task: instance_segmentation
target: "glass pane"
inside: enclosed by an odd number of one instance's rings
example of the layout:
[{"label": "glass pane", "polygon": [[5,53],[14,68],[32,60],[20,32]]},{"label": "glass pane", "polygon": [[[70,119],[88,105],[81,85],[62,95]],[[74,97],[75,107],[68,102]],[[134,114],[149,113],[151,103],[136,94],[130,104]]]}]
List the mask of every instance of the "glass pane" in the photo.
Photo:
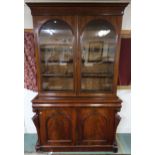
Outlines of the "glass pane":
[{"label": "glass pane", "polygon": [[60,20],[52,20],[44,24],[40,30],[39,37],[40,48],[41,64],[42,85],[42,89],[47,91],[56,90],[73,90],[74,86],[73,85],[73,45],[74,37],[72,31],[68,25],[64,22]]},{"label": "glass pane", "polygon": [[82,91],[105,91],[107,92],[112,91],[113,76],[114,68],[115,51],[116,45],[116,35],[112,25],[107,22],[103,20],[95,20],[88,23],[83,32],[81,38],[81,45],[82,55],[81,62],[82,60],[81,73],[81,87]]}]

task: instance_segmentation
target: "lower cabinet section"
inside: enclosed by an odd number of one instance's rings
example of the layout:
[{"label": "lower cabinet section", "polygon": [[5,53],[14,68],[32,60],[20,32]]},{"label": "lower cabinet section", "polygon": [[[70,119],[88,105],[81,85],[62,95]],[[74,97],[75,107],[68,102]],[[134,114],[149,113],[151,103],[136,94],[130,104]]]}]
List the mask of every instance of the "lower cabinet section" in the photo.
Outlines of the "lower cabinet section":
[{"label": "lower cabinet section", "polygon": [[78,108],[72,107],[68,108],[64,107],[55,107],[57,108],[52,107],[47,109],[46,108],[42,109],[41,108],[37,111],[37,115],[33,119],[38,131],[38,143],[36,147],[37,150],[44,151],[94,151],[101,150],[110,151],[108,150],[118,151],[115,142],[116,122],[118,125],[118,121],[116,119],[116,111],[114,108],[92,107],[83,108],[85,107],[76,107]]}]

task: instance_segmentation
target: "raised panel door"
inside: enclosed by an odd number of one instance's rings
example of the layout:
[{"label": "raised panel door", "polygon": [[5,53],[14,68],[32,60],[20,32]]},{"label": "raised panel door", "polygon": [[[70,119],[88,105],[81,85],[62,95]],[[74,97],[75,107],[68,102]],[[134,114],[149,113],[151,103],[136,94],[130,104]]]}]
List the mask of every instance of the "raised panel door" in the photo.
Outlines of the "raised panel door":
[{"label": "raised panel door", "polygon": [[78,145],[101,145],[108,144],[112,143],[111,138],[113,130],[114,118],[113,111],[102,108],[81,108],[80,110],[79,108],[77,124],[78,128]]},{"label": "raised panel door", "polygon": [[62,109],[62,108],[53,108],[49,110],[43,110],[40,115],[41,136],[41,143],[45,145],[57,146],[64,145],[70,145],[74,144],[75,138],[74,139],[75,131],[75,113],[73,109],[67,108]]}]

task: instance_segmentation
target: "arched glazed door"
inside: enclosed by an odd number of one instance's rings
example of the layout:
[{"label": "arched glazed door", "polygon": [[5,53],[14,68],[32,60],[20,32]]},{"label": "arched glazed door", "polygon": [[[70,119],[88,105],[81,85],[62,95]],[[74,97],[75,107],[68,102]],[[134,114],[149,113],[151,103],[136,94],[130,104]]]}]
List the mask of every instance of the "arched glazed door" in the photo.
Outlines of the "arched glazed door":
[{"label": "arched glazed door", "polygon": [[115,63],[117,44],[117,34],[113,25],[108,21],[103,18],[97,18],[91,17],[85,18],[85,22],[81,16],[79,24],[81,25],[80,38],[80,61],[80,92],[83,93],[111,93],[113,92],[114,78],[114,74],[115,68],[114,70]]},{"label": "arched glazed door", "polygon": [[75,33],[71,26],[66,21],[68,20],[64,20],[56,18],[55,19],[51,19],[47,21],[40,27],[38,40],[39,44],[40,58],[40,64],[41,88],[42,91],[62,93],[63,91],[66,92],[66,91],[73,92],[75,91],[75,87],[74,82],[75,84],[74,75],[74,48],[75,40],[74,33]]}]

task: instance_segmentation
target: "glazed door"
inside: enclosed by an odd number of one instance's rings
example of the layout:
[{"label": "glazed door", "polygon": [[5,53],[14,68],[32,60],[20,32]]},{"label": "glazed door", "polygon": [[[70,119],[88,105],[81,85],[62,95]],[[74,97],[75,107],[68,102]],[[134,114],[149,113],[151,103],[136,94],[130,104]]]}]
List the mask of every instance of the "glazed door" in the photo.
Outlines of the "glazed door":
[{"label": "glazed door", "polygon": [[76,22],[74,17],[68,16],[54,16],[50,17],[38,17],[37,21],[40,25],[39,30],[38,28],[39,56],[39,62],[40,66],[39,70],[40,82],[40,89],[42,92],[51,93],[50,95],[54,94],[55,95],[59,95],[65,93],[71,94],[75,94],[76,89],[75,85],[76,77],[75,75],[76,71],[76,59],[75,55],[76,43]]},{"label": "glazed door", "polygon": [[53,108],[49,110],[42,110],[40,113],[40,127],[41,125],[40,132],[41,136],[40,141],[41,139],[41,144],[44,145],[58,146],[63,145],[61,146],[71,145],[75,144],[75,126],[76,121],[75,116],[75,112],[73,109],[69,108]]},{"label": "glazed door", "polygon": [[114,92],[115,72],[116,68],[114,67],[118,64],[116,64],[116,54],[118,39],[116,21],[112,17],[106,16],[86,16],[82,17],[79,17],[79,44],[79,67],[80,65],[79,72],[79,77],[80,81],[79,86],[80,94],[82,95],[91,94],[95,95],[96,94],[101,94],[109,93],[109,94]]}]

